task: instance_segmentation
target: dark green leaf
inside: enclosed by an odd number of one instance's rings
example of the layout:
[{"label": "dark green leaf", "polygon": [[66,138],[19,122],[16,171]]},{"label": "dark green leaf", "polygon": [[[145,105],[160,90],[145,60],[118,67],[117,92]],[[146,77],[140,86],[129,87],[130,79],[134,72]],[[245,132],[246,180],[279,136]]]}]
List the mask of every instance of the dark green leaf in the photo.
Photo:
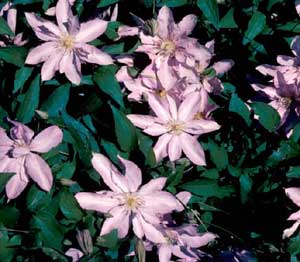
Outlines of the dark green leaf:
[{"label": "dark green leaf", "polygon": [[60,194],[60,199],[59,203],[60,209],[64,215],[67,219],[77,221],[81,220],[81,219],[83,215],[79,206],[73,195],[69,192],[65,190],[63,190]]},{"label": "dark green leaf", "polygon": [[33,68],[31,67],[23,67],[18,70],[17,70],[15,75],[14,86],[13,93],[15,93],[21,89],[22,89],[25,83],[29,78],[30,77],[33,70]]},{"label": "dark green leaf", "polygon": [[40,75],[37,75],[35,79],[32,82],[29,88],[25,94],[25,96],[22,102],[19,106],[17,113],[17,119],[21,122],[26,123],[30,122],[35,113],[35,109],[37,109],[39,103],[40,83]]},{"label": "dark green leaf", "polygon": [[5,19],[1,16],[0,19],[0,34],[3,35],[14,36],[14,33],[12,32]]},{"label": "dark green leaf", "polygon": [[198,6],[209,21],[214,25],[217,30],[219,29],[219,12],[218,5],[216,0],[197,0],[197,4]]},{"label": "dark green leaf", "polygon": [[2,224],[5,226],[10,227],[14,227],[16,223],[20,216],[20,211],[14,207],[8,206],[4,207],[3,206],[0,210],[0,224]]},{"label": "dark green leaf", "polygon": [[26,48],[22,47],[14,46],[11,46],[7,47],[0,47],[0,59],[3,59],[5,62],[13,64],[17,66],[21,67],[25,64],[24,63],[27,52]]},{"label": "dark green leaf", "polygon": [[111,232],[105,235],[101,236],[97,238],[97,245],[101,246],[102,247],[106,247],[112,249],[116,249],[118,246],[118,241],[119,243],[118,237],[118,233],[117,229],[113,229]]},{"label": "dark green leaf", "polygon": [[234,8],[231,8],[221,20],[220,23],[220,28],[238,28],[238,26],[235,21],[234,18]]},{"label": "dark green leaf", "polygon": [[220,147],[216,144],[212,142],[209,142],[208,145],[208,149],[210,153],[211,158],[214,163],[218,169],[223,169],[227,167],[228,163],[228,156],[227,152],[223,146],[220,146]]},{"label": "dark green leaf", "polygon": [[98,3],[97,7],[105,7],[112,4],[116,3],[120,0],[100,0],[99,5]]},{"label": "dark green leaf", "polygon": [[0,192],[2,192],[5,187],[5,186],[8,181],[14,174],[15,173],[0,173]]},{"label": "dark green leaf", "polygon": [[251,178],[248,175],[242,174],[239,179],[240,184],[240,188],[241,198],[242,203],[245,203],[247,200],[248,194],[250,193],[252,186],[253,182]]},{"label": "dark green leaf", "polygon": [[229,111],[232,112],[236,113],[242,117],[245,121],[248,126],[252,125],[251,124],[250,116],[250,112],[246,105],[245,104],[237,95],[238,94],[233,94],[230,101],[229,107]]},{"label": "dark green leaf", "polygon": [[248,27],[245,33],[244,39],[243,40],[243,44],[245,45],[251,41],[258,35],[262,32],[266,24],[266,16],[262,13],[258,11],[256,11],[251,18],[248,24]]}]

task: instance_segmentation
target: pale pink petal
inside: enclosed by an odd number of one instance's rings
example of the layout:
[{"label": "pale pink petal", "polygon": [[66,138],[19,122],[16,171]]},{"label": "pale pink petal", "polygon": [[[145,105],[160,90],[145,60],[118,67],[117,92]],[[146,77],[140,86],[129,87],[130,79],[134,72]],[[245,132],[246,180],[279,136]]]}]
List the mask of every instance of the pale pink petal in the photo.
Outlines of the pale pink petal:
[{"label": "pale pink petal", "polygon": [[170,262],[171,260],[172,253],[171,250],[170,246],[167,244],[161,244],[158,248],[158,250],[159,262]]},{"label": "pale pink petal", "polygon": [[158,70],[157,71],[158,80],[159,80],[164,90],[169,90],[175,87],[177,82],[179,79],[175,74],[172,68],[168,63],[168,60],[166,60],[162,62]]},{"label": "pale pink petal", "polygon": [[147,195],[155,192],[160,191],[162,190],[166,183],[167,179],[166,177],[162,177],[154,179],[151,180],[146,184],[141,187],[139,191],[139,194]]},{"label": "pale pink petal", "polygon": [[15,34],[16,30],[16,24],[17,14],[17,10],[14,8],[10,8],[7,13],[7,23],[13,33]]},{"label": "pale pink petal", "polygon": [[46,42],[30,50],[30,51],[27,56],[25,63],[28,64],[37,64],[46,61],[49,57],[52,54],[56,51],[57,43],[55,42]]},{"label": "pale pink petal", "polygon": [[261,65],[257,67],[256,66],[256,70],[257,70],[261,73],[265,75],[269,75],[275,77],[276,75],[276,67],[274,66],[269,65],[265,64],[266,65]]},{"label": "pale pink petal", "polygon": [[212,120],[200,119],[198,120],[191,120],[185,123],[184,130],[186,132],[191,134],[195,134],[199,135],[207,133],[212,132],[219,129],[220,127],[220,125],[214,121]]},{"label": "pale pink petal", "polygon": [[296,66],[297,64],[297,58],[283,55],[278,55],[277,57],[277,61],[280,65],[289,66]]},{"label": "pale pink petal", "polygon": [[58,69],[59,64],[62,58],[64,53],[60,50],[58,49],[53,52],[53,53],[44,63],[41,70],[41,77],[42,81],[46,81],[52,79],[55,73]]},{"label": "pale pink petal", "polygon": [[277,92],[276,88],[275,88],[271,86],[265,86],[258,84],[253,84],[251,85],[255,91],[259,91],[264,93],[265,95],[271,99],[274,99],[279,97],[277,93]]},{"label": "pale pink petal", "polygon": [[33,13],[25,13],[26,20],[33,29],[38,38],[39,38],[45,41],[53,41],[58,39],[61,34],[61,33],[58,27],[53,23],[49,21],[37,16]]},{"label": "pale pink petal", "polygon": [[191,14],[186,16],[179,22],[178,26],[181,34],[185,36],[189,35],[193,30],[195,27],[197,23],[197,16]]},{"label": "pale pink petal", "polygon": [[146,239],[147,239],[154,243],[164,243],[165,241],[165,239],[162,233],[151,224],[145,221],[143,217],[139,214],[137,214],[137,218],[139,221],[143,229],[143,231],[145,235]]},{"label": "pale pink petal", "polygon": [[295,4],[296,10],[299,16],[300,16],[300,0],[295,0]]},{"label": "pale pink petal", "polygon": [[224,60],[214,63],[213,66],[212,66],[215,71],[217,75],[220,75],[225,73],[231,69],[234,64],[233,60],[227,59],[228,60]]},{"label": "pale pink petal", "polygon": [[292,235],[293,235],[293,234],[297,229],[299,227],[300,221],[295,222],[290,228],[284,230],[283,235],[283,239],[288,238]]},{"label": "pale pink petal", "polygon": [[196,60],[201,61],[204,65],[208,65],[210,60],[212,57],[212,55],[206,47],[199,45],[189,45],[191,46],[187,46],[185,50],[186,50],[187,53],[193,56]]},{"label": "pale pink petal", "polygon": [[181,156],[182,152],[182,150],[179,137],[178,135],[173,135],[171,139],[168,144],[168,153],[170,160],[170,161],[174,161],[178,160]]},{"label": "pale pink petal", "polygon": [[134,114],[130,114],[126,116],[134,125],[140,128],[145,129],[153,124],[157,118],[147,115],[140,115]]},{"label": "pale pink petal", "polygon": [[26,174],[32,178],[42,189],[46,191],[50,191],[51,188],[53,183],[53,178],[51,170],[47,163],[39,156],[35,154],[31,153],[27,155],[26,154],[25,163]]},{"label": "pale pink petal", "polygon": [[73,16],[70,4],[68,0],[58,0],[56,7],[56,17],[57,23],[61,31],[66,32],[67,32],[68,28],[68,26],[67,26],[70,20]]},{"label": "pale pink petal", "polygon": [[51,16],[55,16],[56,12],[56,7],[50,7],[52,8],[48,8],[45,12],[46,15]]},{"label": "pale pink petal", "polygon": [[287,220],[299,220],[300,222],[300,210],[296,212],[291,214],[288,218]]},{"label": "pale pink petal", "polygon": [[84,253],[79,250],[74,248],[71,248],[67,250],[65,254],[65,255],[70,257],[72,258],[72,262],[76,262],[80,260],[80,258],[84,256]]},{"label": "pale pink petal", "polygon": [[290,188],[286,188],[285,191],[286,195],[298,206],[300,206],[300,188],[292,187]]},{"label": "pale pink petal", "polygon": [[11,138],[15,140],[24,140],[26,144],[29,144],[34,134],[33,130],[21,123],[17,121],[14,121],[9,119],[7,120],[15,126],[12,129],[11,127],[10,134]]},{"label": "pale pink petal", "polygon": [[137,218],[136,214],[133,214],[132,223],[134,234],[140,239],[142,239],[144,235],[143,227],[142,226],[140,222]]},{"label": "pale pink petal", "polygon": [[5,188],[6,190],[6,194],[9,199],[14,199],[20,195],[28,184],[28,179],[26,180],[22,180],[19,174],[15,174],[17,175],[12,176],[7,183]]},{"label": "pale pink petal", "polygon": [[167,121],[171,119],[170,114],[167,107],[160,102],[154,95],[149,94],[148,98],[148,102],[151,108],[155,113],[158,117],[164,121]]},{"label": "pale pink petal", "polygon": [[41,153],[45,153],[49,151],[53,148],[55,147],[62,142],[63,137],[63,133],[59,127],[57,126],[51,126],[47,128],[46,128],[35,137],[30,144],[30,149],[37,152]]},{"label": "pale pink petal", "polygon": [[132,192],[136,192],[142,182],[142,174],[140,169],[137,165],[132,162],[125,159],[120,156],[118,156],[119,161],[120,161],[125,168],[125,176],[128,183],[128,187],[131,193]]},{"label": "pale pink petal", "polygon": [[6,131],[2,128],[0,126],[0,146],[8,146],[12,145],[13,141],[7,136]]},{"label": "pale pink petal", "polygon": [[76,52],[69,52],[71,53],[66,52],[62,58],[59,65],[59,69],[60,73],[65,73],[66,77],[73,83],[77,85],[79,85],[81,80],[81,64],[80,60],[76,54],[74,53]]},{"label": "pale pink petal", "polygon": [[177,200],[178,204],[176,210],[179,212],[183,211],[185,208],[185,207],[188,203],[191,197],[192,196],[190,192],[184,191],[181,192],[177,194],[176,195]]},{"label": "pale pink petal", "polygon": [[172,136],[173,135],[171,135],[167,133],[159,137],[159,138],[153,149],[156,159],[157,163],[158,162],[169,154],[167,152],[167,147],[170,140]]},{"label": "pale pink petal", "polygon": [[168,95],[166,96],[169,108],[169,109],[172,119],[176,119],[178,118],[178,114],[177,110],[178,112],[177,105],[175,99],[174,99],[170,96]]},{"label": "pale pink petal", "polygon": [[210,242],[214,240],[215,240],[216,237],[217,236],[209,232],[208,232],[201,235],[191,236],[187,234],[182,234],[180,237],[184,242],[187,246],[194,248],[199,248],[199,247],[207,245]]},{"label": "pale pink petal", "polygon": [[187,96],[184,100],[180,105],[178,111],[178,118],[181,120],[185,121],[193,119],[195,115],[199,109],[201,98],[199,92],[194,92]]},{"label": "pale pink petal", "polygon": [[[143,208],[147,213],[155,215],[156,214],[165,214],[170,213],[177,208],[177,204],[178,204],[177,200],[173,195],[168,192],[162,191],[155,191],[155,192],[148,195],[143,194],[144,205]],[[153,222],[148,220],[148,222],[154,223]]]},{"label": "pale pink petal", "polygon": [[163,6],[159,11],[157,18],[158,26],[158,35],[164,39],[169,37],[169,35],[173,32],[175,25],[173,16],[172,12],[167,6]]},{"label": "pale pink petal", "polygon": [[205,156],[203,149],[200,144],[197,140],[197,138],[187,134],[183,133],[180,135],[181,145],[182,149],[185,154],[189,160],[191,160],[194,164],[202,166],[204,166],[206,165]]},{"label": "pale pink petal", "polygon": [[150,124],[147,128],[142,131],[152,136],[159,136],[163,134],[168,132],[168,130],[166,126],[164,125],[159,124],[155,123]]},{"label": "pale pink petal", "polygon": [[92,164],[95,170],[99,173],[102,178],[104,182],[109,188],[115,192],[121,192],[119,193],[128,192],[127,183],[125,177],[120,174],[120,173],[111,162],[110,160],[103,155],[97,153],[93,153],[92,162]]},{"label": "pale pink petal", "polygon": [[89,63],[93,63],[101,65],[106,65],[113,64],[113,60],[111,56],[110,55],[91,45],[82,43],[82,44],[79,45],[77,49],[80,59]]},{"label": "pale pink petal", "polygon": [[97,38],[105,32],[108,24],[108,22],[97,18],[98,19],[91,20],[80,25],[80,29],[75,38],[76,42],[80,42],[85,43],[92,41]]},{"label": "pale pink petal", "polygon": [[102,213],[106,213],[110,211],[113,208],[119,205],[120,203],[118,199],[117,198],[113,198],[110,194],[104,194],[102,191],[102,194],[93,193],[85,192],[80,192],[75,195],[75,197],[81,207],[84,209],[97,211]]},{"label": "pale pink petal", "polygon": [[103,224],[102,226],[100,235],[102,236],[107,234],[111,232],[114,228],[118,230],[118,237],[120,238],[124,238],[128,234],[129,226],[129,220],[130,212],[128,212],[125,208],[120,206],[121,207],[116,207],[109,212],[111,213],[109,213],[112,217],[106,219]]}]

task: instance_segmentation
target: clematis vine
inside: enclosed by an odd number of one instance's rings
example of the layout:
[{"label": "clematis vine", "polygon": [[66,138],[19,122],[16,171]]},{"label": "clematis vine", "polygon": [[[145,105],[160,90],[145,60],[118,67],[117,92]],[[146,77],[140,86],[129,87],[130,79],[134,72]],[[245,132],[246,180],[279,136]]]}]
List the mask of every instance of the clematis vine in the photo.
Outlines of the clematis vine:
[{"label": "clematis vine", "polygon": [[166,59],[170,65],[175,65],[178,63],[185,63],[189,60],[196,60],[201,61],[210,60],[211,54],[208,49],[198,43],[197,39],[189,37],[188,36],[194,28],[197,22],[197,16],[193,15],[187,15],[177,24],[175,23],[172,12],[168,7],[165,6],[160,9],[156,20],[150,21],[151,27],[150,32],[146,32],[137,28],[125,26],[126,27],[120,27],[118,32],[120,36],[134,35],[138,33],[142,44],[137,48],[136,52],[143,52],[147,54],[153,62],[155,62],[160,68],[160,63]]},{"label": "clematis vine", "polygon": [[14,35],[12,36],[5,35],[3,36],[4,40],[0,40],[0,46],[3,47],[7,46],[8,43],[11,43],[17,46],[21,46],[25,45],[28,41],[27,40],[23,40],[23,33],[18,33],[16,36],[16,28],[17,14],[17,10],[14,8],[12,3],[8,2],[1,8],[0,12],[0,16],[5,18],[9,27],[11,31]]},{"label": "clematis vine", "polygon": [[[288,238],[296,231],[300,224],[300,210],[290,215],[288,218],[289,221],[295,221],[293,225],[289,228],[284,230],[283,234],[283,238]],[[287,195],[299,208],[300,206],[300,188],[292,187],[285,189],[286,196]]]},{"label": "clematis vine", "polygon": [[0,173],[15,173],[9,180],[6,185],[6,194],[9,199],[13,199],[19,196],[22,191],[24,190],[28,183],[30,178],[40,186],[40,188],[46,191],[50,191],[53,181],[52,172],[48,165],[37,153],[46,153],[61,143],[63,136],[61,129],[56,126],[51,126],[47,128],[34,137],[34,133],[31,129],[19,122],[9,120],[14,126],[10,131],[10,139],[6,134],[4,129],[0,128]]},{"label": "clematis vine", "polygon": [[44,63],[41,70],[41,76],[43,81],[50,80],[54,75],[56,71],[58,71],[65,74],[70,81],[75,84],[79,84],[81,80],[81,63],[93,63],[101,65],[113,64],[113,59],[107,54],[92,45],[87,44],[97,38],[105,32],[108,22],[97,18],[84,23],[79,24],[78,17],[73,15],[70,4],[67,0],[58,0],[56,7],[56,18],[58,26],[51,22],[35,15],[34,13],[25,13],[28,22],[33,29],[38,38],[46,42],[37,47],[33,48],[29,53],[25,62],[28,64],[33,64]]},{"label": "clematis vine", "polygon": [[160,223],[159,215],[169,213],[178,208],[178,202],[172,194],[162,190],[166,182],[166,178],[163,177],[150,180],[147,184],[141,186],[142,180],[141,170],[132,162],[124,159],[119,156],[118,158],[125,169],[125,175],[122,175],[112,163],[104,155],[93,153],[92,165],[102,178],[104,182],[112,191],[105,190],[94,193],[84,192],[77,193],[75,196],[80,206],[84,209],[97,211],[103,213],[107,213],[111,216],[105,220],[102,226],[100,235],[104,235],[109,233],[114,229],[118,229],[118,236],[122,238],[126,237],[128,233],[130,225],[132,224],[135,235],[141,239],[145,236],[150,241],[156,243],[161,243],[165,241],[164,236],[157,228]]},{"label": "clematis vine", "polygon": [[212,132],[219,129],[220,127],[215,121],[202,118],[199,113],[201,101],[201,96],[199,92],[195,92],[186,97],[178,106],[173,98],[167,96],[168,102],[167,104],[162,104],[154,95],[149,95],[148,103],[156,116],[148,115],[143,115],[131,114],[127,116],[134,125],[143,129],[143,132],[152,136],[160,136],[153,149],[156,157],[156,160],[159,161],[168,155],[171,161],[175,161],[179,159],[184,151],[188,159],[197,165],[206,165],[205,156],[204,152],[200,144],[197,140],[198,136],[207,133]]}]

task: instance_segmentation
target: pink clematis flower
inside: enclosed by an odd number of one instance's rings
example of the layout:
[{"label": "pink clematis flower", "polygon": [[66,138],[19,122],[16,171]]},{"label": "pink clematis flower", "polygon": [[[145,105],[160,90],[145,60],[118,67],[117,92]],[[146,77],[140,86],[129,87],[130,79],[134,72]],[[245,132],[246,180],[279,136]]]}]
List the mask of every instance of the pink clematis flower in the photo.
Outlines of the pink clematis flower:
[{"label": "pink clematis flower", "polygon": [[137,29],[138,28],[128,27],[120,27],[119,32],[119,36],[134,35],[139,32],[139,36],[142,44],[137,48],[136,52],[145,52],[150,58],[153,61],[159,66],[161,61],[168,60],[173,65],[177,63],[186,63],[186,59],[193,59],[201,61],[204,60],[209,60],[211,56],[210,52],[203,46],[199,44],[195,38],[188,37],[194,28],[197,22],[197,16],[193,15],[186,15],[177,25],[174,21],[172,12],[168,7],[164,6],[160,10],[158,14],[157,20],[152,21],[152,31],[149,35]]},{"label": "pink clematis flower", "polygon": [[139,115],[131,114],[127,116],[135,126],[144,129],[143,131],[148,134],[154,136],[160,136],[156,144],[153,148],[157,162],[168,155],[171,161],[175,161],[181,157],[183,151],[187,157],[196,165],[206,165],[205,156],[203,149],[197,140],[197,137],[202,134],[208,133],[218,129],[221,127],[214,121],[200,118],[198,114],[201,102],[201,96],[198,91],[187,96],[177,107],[175,100],[167,96],[168,102],[167,104],[163,104],[156,98],[152,95],[149,95],[148,103],[156,116],[146,115]]},{"label": "pink clematis flower", "polygon": [[[295,223],[289,228],[284,230],[283,234],[283,238],[288,238],[296,231],[300,224],[300,210],[292,214],[288,217],[288,220],[295,221]],[[290,199],[298,206],[300,207],[300,188],[290,187],[292,188],[289,188],[285,189],[285,192]]]},{"label": "pink clematis flower", "polygon": [[84,256],[84,253],[78,249],[74,248],[71,248],[67,250],[65,254],[65,255],[70,257],[72,258],[72,262],[76,262],[81,260],[79,259]]},{"label": "pink clematis flower", "polygon": [[6,134],[4,129],[0,128],[0,172],[7,173],[15,173],[6,184],[6,194],[9,199],[14,199],[24,190],[28,183],[30,178],[36,182],[43,190],[50,191],[53,181],[52,173],[47,163],[38,155],[34,152],[41,153],[46,153],[58,145],[62,141],[63,135],[62,131],[56,126],[50,126],[34,137],[34,132],[26,126],[16,121],[10,121],[14,126],[10,131],[10,139]]},{"label": "pink clematis flower", "polygon": [[93,153],[92,164],[101,176],[104,182],[112,191],[103,190],[95,193],[83,192],[77,193],[75,197],[82,208],[89,210],[93,210],[104,213],[108,213],[112,217],[107,218],[103,224],[100,235],[106,235],[114,229],[118,229],[118,236],[123,239],[128,233],[131,223],[133,226],[133,230],[136,236],[141,239],[145,236],[149,240],[155,243],[159,243],[164,242],[164,236],[156,227],[160,224],[159,214],[163,214],[170,213],[178,207],[178,203],[175,197],[171,194],[162,190],[166,182],[166,178],[161,178],[153,179],[145,185],[141,186],[142,180],[142,175],[140,169],[132,162],[119,157],[120,161],[125,168],[125,175],[121,174],[104,155]]},{"label": "pink clematis flower", "polygon": [[[183,94],[185,96],[190,93],[204,89],[210,93],[218,93],[224,89],[219,77],[230,70],[234,64],[233,60],[226,59],[216,62],[211,65],[210,59],[208,60],[192,60],[185,64],[179,64],[176,69],[178,73],[179,77],[184,79],[185,87]],[[210,41],[205,45],[211,54],[211,59],[214,55],[214,41]]]},{"label": "pink clematis flower", "polygon": [[60,73],[64,73],[69,80],[75,84],[79,84],[81,80],[81,63],[93,63],[101,65],[113,64],[113,61],[111,57],[94,46],[87,43],[95,39],[105,32],[108,22],[97,18],[93,20],[80,24],[77,17],[72,14],[71,6],[67,0],[58,0],[56,7],[56,18],[58,26],[49,21],[39,17],[32,13],[25,13],[28,23],[30,24],[38,38],[46,42],[35,48],[30,51],[25,62],[28,64],[37,64],[43,62],[41,76],[43,81],[52,79],[58,69]]},{"label": "pink clematis flower", "polygon": [[[9,27],[13,33],[14,35],[16,32],[17,10],[13,7],[12,3],[8,2],[2,7],[2,8],[0,11],[0,16],[5,17],[7,21],[7,23]],[[29,41],[21,39],[23,38],[23,33],[19,33],[19,34],[12,36],[4,36],[6,40],[0,41],[0,46],[3,47],[7,46],[7,43],[12,43],[17,46],[22,46],[24,45]]]},{"label": "pink clematis flower", "polygon": [[132,78],[129,74],[126,66],[121,67],[121,68],[117,73],[116,77],[119,82],[123,82],[125,86],[130,92],[127,99],[140,102],[142,99],[143,95],[153,94],[159,98],[164,98],[168,95],[172,97],[178,101],[181,99],[182,89],[181,79],[177,76],[170,66],[166,63],[162,63],[160,70],[157,70],[156,64],[152,63],[142,71],[137,78]]}]

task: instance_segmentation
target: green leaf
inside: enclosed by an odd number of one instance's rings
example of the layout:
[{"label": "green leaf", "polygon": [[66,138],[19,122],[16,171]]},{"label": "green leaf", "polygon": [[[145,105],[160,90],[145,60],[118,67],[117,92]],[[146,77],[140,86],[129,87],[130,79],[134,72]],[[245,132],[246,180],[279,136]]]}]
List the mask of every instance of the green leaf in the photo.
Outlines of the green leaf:
[{"label": "green leaf", "polygon": [[19,106],[17,113],[17,117],[18,121],[22,122],[26,124],[26,123],[30,122],[35,113],[35,109],[37,109],[39,101],[40,85],[40,75],[37,75],[35,79],[32,82],[30,86],[25,95],[24,99],[20,105]]},{"label": "green leaf", "polygon": [[60,209],[66,218],[70,220],[78,221],[82,219],[83,214],[78,204],[73,195],[69,192],[65,190],[64,190],[60,193],[59,198],[59,205]]},{"label": "green leaf", "polygon": [[238,26],[235,21],[234,18],[234,8],[231,8],[225,15],[221,20],[220,23],[220,28],[238,28]]},{"label": "green leaf", "polygon": [[280,117],[277,111],[272,107],[262,102],[253,102],[252,104],[251,102],[251,107],[254,111],[254,113],[258,116],[258,120],[264,128],[271,132],[275,131],[278,126],[280,123]]},{"label": "green leaf", "polygon": [[262,13],[258,11],[256,11],[251,18],[248,24],[248,28],[247,29],[244,36],[243,43],[245,45],[251,41],[258,35],[262,32],[266,24],[266,16]]},{"label": "green leaf", "polygon": [[56,116],[61,110],[65,109],[69,99],[70,88],[70,84],[67,84],[55,89],[49,97],[45,100],[40,109],[43,111],[47,112],[49,116]]},{"label": "green leaf", "polygon": [[112,249],[117,249],[118,247],[119,240],[118,237],[118,233],[117,229],[113,229],[111,232],[105,235],[98,237],[97,240],[96,244],[102,247],[104,247]]},{"label": "green leaf", "polygon": [[123,97],[120,86],[118,82],[115,77],[116,72],[118,68],[114,65],[109,65],[107,66],[102,66],[98,68],[94,75],[94,80],[101,90],[105,93],[112,97],[112,99],[118,103],[121,107],[124,107],[123,98]]},{"label": "green leaf", "polygon": [[23,67],[18,70],[17,70],[15,75],[14,86],[13,93],[15,93],[21,89],[22,89],[26,81],[28,80],[32,73],[33,69],[33,67]]},{"label": "green leaf", "polygon": [[117,157],[119,155],[124,158],[128,158],[129,157],[128,153],[121,152],[117,147],[116,145],[110,142],[103,139],[101,141],[101,145],[104,149],[106,153],[112,161],[116,164],[120,163]]},{"label": "green leaf", "polygon": [[22,67],[24,64],[25,59],[27,52],[26,48],[22,47],[14,46],[11,46],[7,47],[0,47],[0,59],[3,59],[5,62],[13,64],[19,67]]},{"label": "green leaf", "polygon": [[212,197],[220,198],[221,199],[225,197],[229,197],[234,191],[233,187],[228,185],[226,186],[220,186],[218,185],[218,181],[214,180],[206,179],[197,179],[199,180],[194,180],[186,183],[179,187],[190,192],[193,194],[207,198]]},{"label": "green leaf", "polygon": [[133,150],[136,144],[137,140],[136,131],[134,126],[126,116],[126,115],[111,105],[111,107],[113,114],[114,119],[115,131],[117,138],[118,144],[119,142],[120,148],[124,151],[129,152]]},{"label": "green leaf", "polygon": [[63,178],[70,179],[71,179],[76,169],[76,159],[75,156],[73,162],[69,162],[65,163],[64,164],[61,170],[56,174],[56,178],[59,179]]},{"label": "green leaf", "polygon": [[233,94],[230,101],[229,107],[229,111],[232,112],[236,113],[242,117],[245,121],[248,126],[252,125],[251,124],[250,116],[250,112],[246,105],[245,104],[237,95],[238,94]]},{"label": "green leaf", "polygon": [[28,209],[28,210],[36,212],[41,209],[46,208],[51,202],[51,195],[48,193],[38,188],[34,184],[30,189],[26,197],[26,205]]},{"label": "green leaf", "polygon": [[223,146],[220,146],[220,147],[216,144],[212,142],[209,142],[208,145],[208,150],[209,150],[212,161],[213,161],[217,168],[222,170],[228,166],[228,156],[227,152]]},{"label": "green leaf", "polygon": [[145,158],[145,164],[146,164],[152,167],[156,165],[156,159],[153,150],[153,143],[152,139],[147,136],[146,136],[140,132],[138,132],[138,145],[140,150],[143,154]]},{"label": "green leaf", "polygon": [[188,0],[162,0],[159,4],[158,6],[163,6],[165,5],[169,7],[177,7],[182,6],[188,4]]},{"label": "green leaf", "polygon": [[11,30],[6,21],[1,15],[0,17],[0,34],[3,35],[14,36],[14,34]]},{"label": "green leaf", "polygon": [[100,0],[99,5],[98,3],[97,7],[105,7],[112,4],[119,2],[119,0]]},{"label": "green leaf", "polygon": [[2,192],[4,190],[5,186],[8,181],[14,174],[15,173],[0,173],[0,192]]},{"label": "green leaf", "polygon": [[8,206],[4,207],[1,207],[0,212],[0,224],[2,224],[5,226],[10,227],[14,227],[16,223],[20,216],[20,211],[14,207]]},{"label": "green leaf", "polygon": [[290,167],[287,173],[286,174],[287,177],[290,178],[300,178],[300,166],[293,166],[295,167]]},{"label": "green leaf", "polygon": [[49,257],[50,259],[51,257],[51,261],[67,262],[69,261],[64,255],[53,249],[51,248],[43,247],[41,248],[43,252],[43,253]]},{"label": "green leaf", "polygon": [[240,188],[241,198],[242,203],[245,203],[247,200],[248,194],[250,193],[252,186],[253,182],[251,178],[248,175],[242,174],[239,179],[240,184]]},{"label": "green leaf", "polygon": [[38,237],[43,241],[45,246],[61,250],[61,243],[64,237],[63,230],[62,226],[58,223],[53,215],[44,211],[40,211],[38,214],[34,215],[32,220],[31,221],[31,226],[39,230],[37,237]]},{"label": "green leaf", "polygon": [[214,26],[218,31],[219,28],[219,12],[218,5],[216,0],[197,0],[197,4],[198,6],[206,17]]},{"label": "green leaf", "polygon": [[146,8],[148,8],[152,7],[153,3],[153,0],[143,0],[143,2]]}]

